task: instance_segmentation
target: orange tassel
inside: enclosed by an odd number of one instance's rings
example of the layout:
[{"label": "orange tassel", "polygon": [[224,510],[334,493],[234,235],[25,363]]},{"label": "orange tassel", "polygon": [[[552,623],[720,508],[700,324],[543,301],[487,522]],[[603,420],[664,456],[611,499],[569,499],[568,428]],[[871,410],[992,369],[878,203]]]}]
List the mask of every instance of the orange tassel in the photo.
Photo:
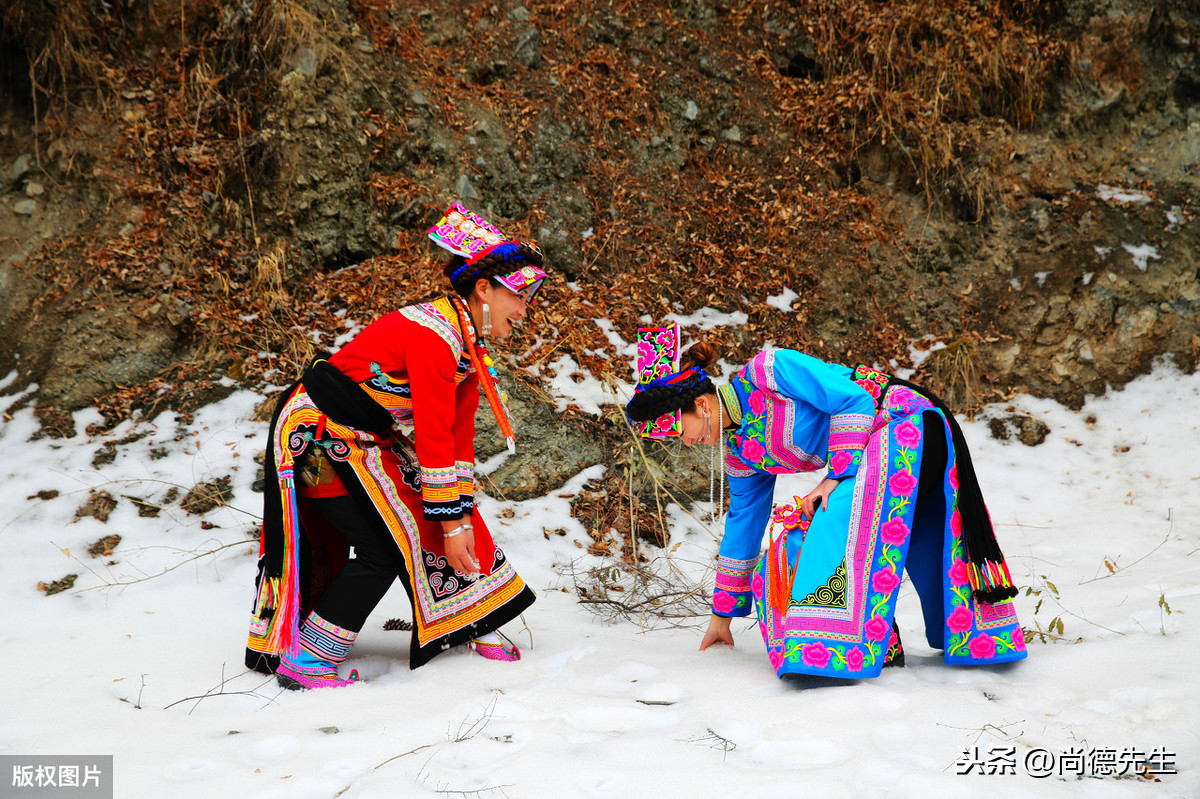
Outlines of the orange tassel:
[{"label": "orange tassel", "polygon": [[469,309],[461,298],[454,295],[451,299],[459,315],[460,330],[467,350],[468,356],[478,375],[483,392],[496,419],[501,433],[505,438],[511,452],[514,448],[515,437],[509,413],[505,403],[499,392],[499,388],[490,370],[492,365],[490,354],[481,346],[477,346]]}]

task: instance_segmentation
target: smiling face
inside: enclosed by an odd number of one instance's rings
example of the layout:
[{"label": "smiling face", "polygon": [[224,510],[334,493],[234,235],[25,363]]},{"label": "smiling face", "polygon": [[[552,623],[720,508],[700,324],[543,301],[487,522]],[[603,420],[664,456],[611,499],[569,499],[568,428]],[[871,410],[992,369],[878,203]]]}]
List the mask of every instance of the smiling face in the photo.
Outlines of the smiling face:
[{"label": "smiling face", "polygon": [[534,287],[528,288],[519,294],[506,287],[496,285],[488,281],[481,280],[476,292],[481,300],[489,305],[492,328],[490,336],[496,339],[506,339],[512,334],[514,326],[520,322],[526,315],[529,300],[533,293]]}]

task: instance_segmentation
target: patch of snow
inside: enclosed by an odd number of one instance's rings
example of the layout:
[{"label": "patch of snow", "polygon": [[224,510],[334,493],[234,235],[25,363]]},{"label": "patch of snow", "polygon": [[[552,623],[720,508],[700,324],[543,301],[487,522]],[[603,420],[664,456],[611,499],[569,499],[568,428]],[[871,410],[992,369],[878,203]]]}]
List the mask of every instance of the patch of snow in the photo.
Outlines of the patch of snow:
[{"label": "patch of snow", "polygon": [[1147,243],[1135,247],[1126,243],[1122,245],[1123,249],[1129,253],[1136,267],[1143,272],[1147,270],[1149,259],[1161,260],[1161,257],[1156,247]]}]

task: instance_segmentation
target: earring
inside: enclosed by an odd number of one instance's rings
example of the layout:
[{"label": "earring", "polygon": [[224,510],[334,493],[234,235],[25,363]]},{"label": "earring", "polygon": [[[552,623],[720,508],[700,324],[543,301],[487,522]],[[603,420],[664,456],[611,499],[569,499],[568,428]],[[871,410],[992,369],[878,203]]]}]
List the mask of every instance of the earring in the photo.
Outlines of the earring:
[{"label": "earring", "polygon": [[489,335],[492,330],[492,326],[490,306],[487,302],[482,302],[482,335]]}]

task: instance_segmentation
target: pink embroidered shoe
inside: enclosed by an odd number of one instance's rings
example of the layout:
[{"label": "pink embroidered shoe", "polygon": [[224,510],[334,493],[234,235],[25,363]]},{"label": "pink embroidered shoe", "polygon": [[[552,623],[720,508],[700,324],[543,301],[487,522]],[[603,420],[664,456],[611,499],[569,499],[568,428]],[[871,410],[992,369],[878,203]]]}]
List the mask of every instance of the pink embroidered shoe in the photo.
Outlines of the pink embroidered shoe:
[{"label": "pink embroidered shoe", "polygon": [[276,671],[277,682],[285,689],[294,690],[347,686],[360,680],[357,669],[351,671],[348,679],[344,680],[339,678],[336,667],[326,663],[309,666],[285,660],[280,663]]},{"label": "pink embroidered shoe", "polygon": [[338,667],[346,658],[358,633],[334,624],[313,612],[300,626],[298,643],[294,649],[282,658],[276,670],[277,681],[284,689],[295,690],[328,687],[342,687],[358,681],[358,674],[355,669],[345,681],[338,677]]},{"label": "pink embroidered shoe", "polygon": [[468,643],[468,647],[472,649],[485,658],[499,661],[512,662],[520,660],[521,656],[519,648],[513,643],[498,633],[493,634],[499,641],[490,641],[479,639],[474,639]]}]

